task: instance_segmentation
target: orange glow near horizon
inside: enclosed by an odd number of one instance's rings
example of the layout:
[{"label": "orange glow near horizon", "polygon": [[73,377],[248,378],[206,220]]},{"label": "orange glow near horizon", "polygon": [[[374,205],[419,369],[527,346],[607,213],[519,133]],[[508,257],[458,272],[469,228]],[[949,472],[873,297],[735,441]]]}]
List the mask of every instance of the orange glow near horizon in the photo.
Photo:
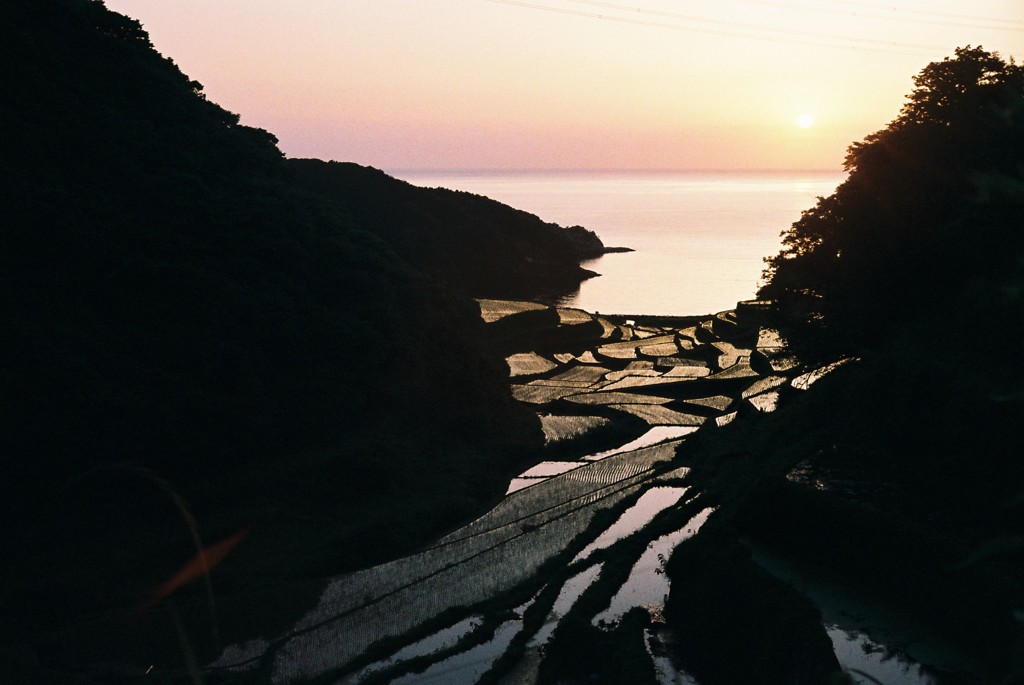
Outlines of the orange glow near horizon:
[{"label": "orange glow near horizon", "polygon": [[[1009,56],[1024,54],[1024,7],[1016,0],[979,0],[968,8],[956,0],[898,0],[897,6],[848,0],[765,2],[750,0],[636,0],[632,3],[579,0],[538,0],[528,3],[481,0],[309,0],[299,3],[265,0],[176,0],[107,0],[107,7],[141,20],[157,48],[203,85],[210,99],[242,115],[242,122],[274,132],[286,154],[353,161],[387,169],[840,169],[847,145],[884,126],[897,114],[914,76],[926,64],[952,54],[955,47],[975,43]],[[802,116],[814,117],[811,127],[797,123]]]}]

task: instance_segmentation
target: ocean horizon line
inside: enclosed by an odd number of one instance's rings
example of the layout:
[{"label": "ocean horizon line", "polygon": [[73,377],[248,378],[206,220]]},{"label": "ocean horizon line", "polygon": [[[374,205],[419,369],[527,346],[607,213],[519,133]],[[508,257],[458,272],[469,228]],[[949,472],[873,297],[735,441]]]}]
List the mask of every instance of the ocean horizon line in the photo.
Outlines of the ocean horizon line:
[{"label": "ocean horizon line", "polygon": [[690,174],[759,175],[770,174],[775,175],[798,174],[829,175],[845,175],[845,170],[826,168],[769,168],[757,169],[741,168],[737,169],[719,168],[640,169],[632,168],[613,168],[591,169],[569,168],[443,168],[412,167],[408,168],[380,168],[384,172],[394,176],[402,174],[473,175],[508,175],[515,174],[534,175],[557,174],[600,175],[651,175]]}]

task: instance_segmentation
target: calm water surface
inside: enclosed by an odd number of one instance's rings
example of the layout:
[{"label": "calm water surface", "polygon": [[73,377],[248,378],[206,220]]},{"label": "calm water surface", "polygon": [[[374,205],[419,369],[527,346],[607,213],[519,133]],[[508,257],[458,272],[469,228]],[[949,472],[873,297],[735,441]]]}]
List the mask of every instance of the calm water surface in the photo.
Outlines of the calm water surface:
[{"label": "calm water surface", "polygon": [[400,171],[393,174],[416,185],[463,190],[487,196],[563,225],[579,224],[595,231],[606,245],[632,247],[636,252],[608,255],[583,265],[603,276],[586,281],[564,304],[599,313],[679,315],[712,313],[734,307],[736,302],[754,297],[766,257],[777,253],[781,244],[780,234],[821,196],[829,195],[844,178],[840,172],[449,172]]}]

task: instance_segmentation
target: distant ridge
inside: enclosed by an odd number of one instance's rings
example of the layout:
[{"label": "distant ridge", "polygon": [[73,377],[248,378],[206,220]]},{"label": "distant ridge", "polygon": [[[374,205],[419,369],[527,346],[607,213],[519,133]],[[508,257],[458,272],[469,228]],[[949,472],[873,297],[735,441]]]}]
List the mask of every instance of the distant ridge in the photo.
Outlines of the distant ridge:
[{"label": "distant ridge", "polygon": [[630,248],[606,248],[594,232],[579,226],[564,227],[544,221],[534,215],[480,195],[441,188],[423,188],[392,177],[382,171],[352,163],[328,162],[314,159],[293,159],[286,161],[301,186],[329,201],[338,211],[351,216],[361,228],[381,238],[401,256],[458,291],[475,297],[531,298],[570,291],[595,273],[580,267],[580,261]]}]

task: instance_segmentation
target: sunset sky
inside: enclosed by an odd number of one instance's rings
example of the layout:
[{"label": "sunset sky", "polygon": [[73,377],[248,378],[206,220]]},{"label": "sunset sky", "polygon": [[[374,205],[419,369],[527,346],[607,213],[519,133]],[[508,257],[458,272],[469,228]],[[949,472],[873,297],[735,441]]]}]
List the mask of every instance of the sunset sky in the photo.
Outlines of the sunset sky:
[{"label": "sunset sky", "polygon": [[392,171],[411,169],[840,169],[847,145],[884,126],[897,114],[914,76],[925,64],[952,54],[956,46],[979,44],[1007,56],[1024,57],[1024,3],[1019,0],[654,0],[300,0],[106,0],[107,7],[141,20],[159,51],[173,58],[185,73],[204,84],[208,98],[241,115],[243,122],[274,132],[287,155],[354,161]]}]

